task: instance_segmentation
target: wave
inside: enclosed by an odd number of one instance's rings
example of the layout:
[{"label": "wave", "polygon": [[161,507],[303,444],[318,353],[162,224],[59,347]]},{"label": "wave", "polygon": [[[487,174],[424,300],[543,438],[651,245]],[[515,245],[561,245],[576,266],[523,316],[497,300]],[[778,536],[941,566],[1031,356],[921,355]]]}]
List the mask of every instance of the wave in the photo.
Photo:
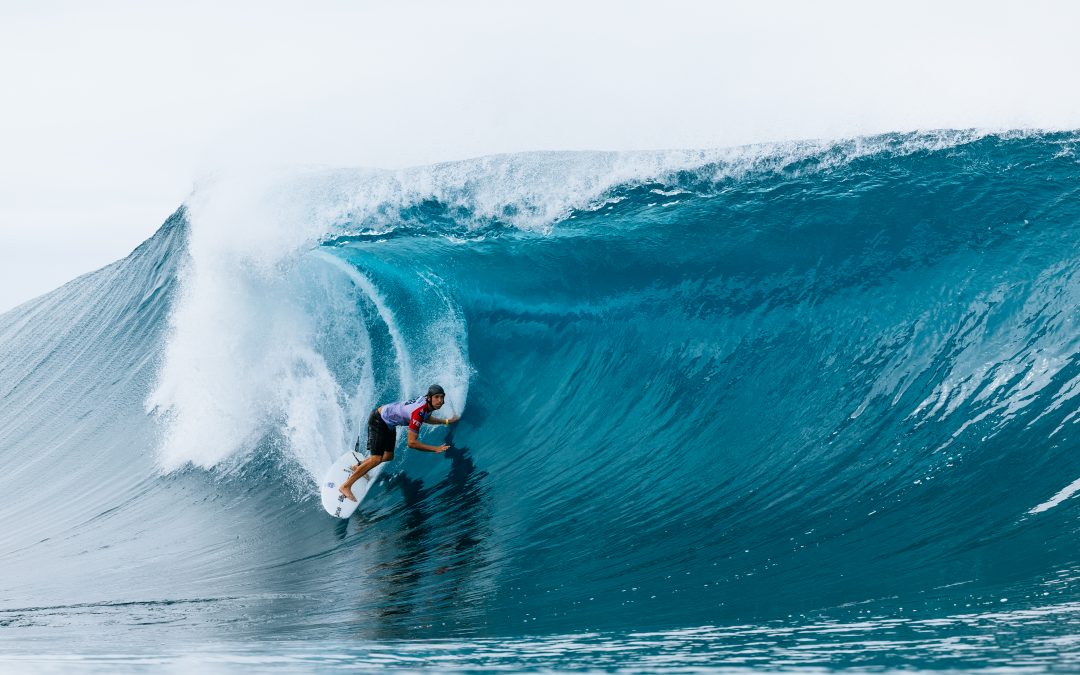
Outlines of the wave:
[{"label": "wave", "polygon": [[[1074,245],[1080,220],[1076,133],[958,131],[667,153],[530,153],[396,171],[309,169],[215,176],[130,257],[0,316],[0,444],[4,460],[1,553],[9,566],[0,593],[28,624],[59,628],[48,607],[147,602],[190,635],[520,635],[586,630],[666,630],[823,613],[837,619],[916,606],[931,617],[1008,597],[1010,612],[1050,601],[1075,602],[1076,536],[1078,341],[1073,325],[1080,289]],[[358,437],[368,409],[416,393],[437,380],[462,418],[446,456],[404,452],[355,518],[337,526],[319,511],[315,482],[327,464]]]}]

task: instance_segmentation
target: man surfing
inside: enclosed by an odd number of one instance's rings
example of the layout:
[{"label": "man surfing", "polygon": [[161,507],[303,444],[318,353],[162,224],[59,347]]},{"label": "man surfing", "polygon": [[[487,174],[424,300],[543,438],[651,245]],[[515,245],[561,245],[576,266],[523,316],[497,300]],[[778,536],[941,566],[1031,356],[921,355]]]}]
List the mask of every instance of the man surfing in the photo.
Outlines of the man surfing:
[{"label": "man surfing", "polygon": [[408,426],[408,447],[428,452],[441,453],[448,449],[449,445],[433,446],[419,442],[418,435],[422,424],[447,425],[457,422],[460,417],[439,418],[430,415],[445,404],[445,392],[439,384],[432,384],[426,394],[412,400],[386,404],[375,409],[369,417],[367,428],[368,432],[367,447],[369,456],[353,468],[353,472],[346,481],[339,486],[339,491],[351,501],[357,501],[351,490],[353,484],[380,463],[393,461],[396,440],[396,426]]}]

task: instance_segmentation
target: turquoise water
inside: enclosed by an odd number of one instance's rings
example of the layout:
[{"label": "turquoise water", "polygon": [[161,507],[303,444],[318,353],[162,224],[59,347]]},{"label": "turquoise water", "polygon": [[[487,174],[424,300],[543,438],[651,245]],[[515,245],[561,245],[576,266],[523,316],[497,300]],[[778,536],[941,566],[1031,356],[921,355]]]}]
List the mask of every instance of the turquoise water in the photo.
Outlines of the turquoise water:
[{"label": "turquoise water", "polygon": [[[224,177],[208,183],[131,256],[0,316],[0,523],[0,661],[12,667],[152,670],[160,667],[288,670],[438,667],[451,670],[938,669],[1076,669],[1080,455],[1076,451],[1077,336],[1080,137],[1073,133],[940,132],[702,152],[522,154],[400,171],[316,170]],[[360,434],[365,413],[379,403],[416,394],[435,380],[444,385],[462,423],[424,436],[454,446],[442,456],[403,451],[352,520],[337,522],[321,511],[316,495],[322,469]],[[72,501],[42,504],[43,489]]]},{"label": "turquoise water", "polygon": [[475,672],[505,671],[636,672],[822,672],[841,669],[863,672],[939,672],[943,670],[1001,672],[1074,672],[1080,665],[1076,650],[1080,608],[1074,603],[1011,612],[990,610],[919,620],[917,610],[888,617],[871,617],[855,622],[815,621],[807,617],[758,625],[712,626],[661,632],[625,633],[592,633],[522,637],[413,640],[219,640],[209,644],[147,648],[138,651],[44,650],[48,655],[25,648],[5,654],[4,663],[13,668],[43,671],[123,672],[166,669],[226,672],[254,668],[261,672],[412,671],[423,669]]}]

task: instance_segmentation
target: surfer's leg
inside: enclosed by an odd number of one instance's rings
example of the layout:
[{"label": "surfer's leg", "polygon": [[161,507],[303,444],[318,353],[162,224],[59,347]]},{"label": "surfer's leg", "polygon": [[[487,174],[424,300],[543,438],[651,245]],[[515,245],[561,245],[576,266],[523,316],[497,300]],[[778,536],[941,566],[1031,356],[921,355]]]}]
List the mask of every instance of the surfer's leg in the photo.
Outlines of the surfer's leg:
[{"label": "surfer's leg", "polygon": [[368,421],[368,448],[369,456],[361,462],[353,467],[353,471],[349,478],[339,486],[339,491],[349,499],[353,501],[357,501],[351,490],[351,486],[362,477],[370,478],[367,474],[373,468],[383,461],[384,454],[390,449],[391,457],[395,438],[395,431],[386,425],[382,419],[377,408],[370,415]]},{"label": "surfer's leg", "polygon": [[355,501],[357,501],[351,490],[351,486],[361,477],[365,475],[382,461],[382,455],[372,455],[367,458],[357,465],[353,472],[347,480],[339,486],[339,491],[349,499]]}]

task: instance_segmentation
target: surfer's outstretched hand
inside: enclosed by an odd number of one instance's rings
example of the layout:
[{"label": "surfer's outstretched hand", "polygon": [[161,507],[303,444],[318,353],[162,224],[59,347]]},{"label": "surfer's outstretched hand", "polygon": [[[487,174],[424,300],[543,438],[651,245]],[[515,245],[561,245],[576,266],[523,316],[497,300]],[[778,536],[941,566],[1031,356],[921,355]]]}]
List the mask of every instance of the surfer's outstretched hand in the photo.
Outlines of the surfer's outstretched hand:
[{"label": "surfer's outstretched hand", "polygon": [[450,448],[450,445],[444,444],[445,445],[438,446],[435,450],[435,452],[440,453],[444,452]]}]

